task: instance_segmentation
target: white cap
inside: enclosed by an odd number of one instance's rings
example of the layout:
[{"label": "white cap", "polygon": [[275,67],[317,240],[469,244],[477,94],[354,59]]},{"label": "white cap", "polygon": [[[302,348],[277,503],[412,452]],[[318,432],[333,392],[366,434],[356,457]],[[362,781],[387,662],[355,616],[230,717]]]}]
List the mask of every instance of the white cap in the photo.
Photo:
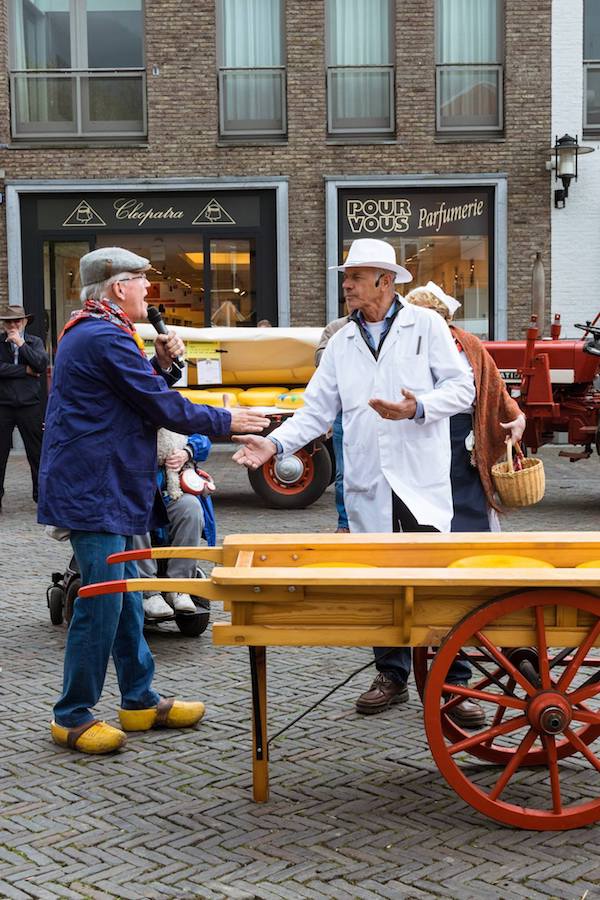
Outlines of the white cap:
[{"label": "white cap", "polygon": [[407,283],[413,280],[410,272],[396,262],[396,254],[393,246],[386,241],[366,238],[354,240],[350,247],[345,263],[339,266],[330,266],[329,269],[334,269],[342,272],[349,268],[356,267],[367,267],[389,271],[395,273],[395,283]]},{"label": "white cap", "polygon": [[429,291],[447,307],[452,315],[463,305],[453,297],[445,293],[438,284],[430,280],[424,287],[423,289]]}]

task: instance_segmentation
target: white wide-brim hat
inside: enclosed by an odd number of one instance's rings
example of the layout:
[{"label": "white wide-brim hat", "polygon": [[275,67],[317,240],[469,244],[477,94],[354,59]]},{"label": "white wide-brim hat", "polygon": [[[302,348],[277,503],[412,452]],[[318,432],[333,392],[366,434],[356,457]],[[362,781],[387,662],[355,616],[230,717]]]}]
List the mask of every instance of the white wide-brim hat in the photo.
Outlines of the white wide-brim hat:
[{"label": "white wide-brim hat", "polygon": [[438,284],[430,280],[424,287],[423,289],[429,291],[447,307],[452,315],[463,305],[453,297],[445,293]]},{"label": "white wide-brim hat", "polygon": [[409,283],[413,277],[408,270],[396,262],[396,254],[392,245],[385,241],[365,238],[355,240],[351,245],[346,259],[343,265],[328,267],[342,272],[349,268],[358,267],[367,267],[392,271],[395,275],[395,283]]}]

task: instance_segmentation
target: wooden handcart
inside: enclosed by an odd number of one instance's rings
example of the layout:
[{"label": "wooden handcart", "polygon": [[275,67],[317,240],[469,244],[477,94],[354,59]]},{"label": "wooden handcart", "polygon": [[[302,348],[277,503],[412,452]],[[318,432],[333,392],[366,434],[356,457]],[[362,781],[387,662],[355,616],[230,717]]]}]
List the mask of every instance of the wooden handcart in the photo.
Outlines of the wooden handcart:
[{"label": "wooden handcart", "polygon": [[[157,548],[114,555],[111,559],[197,556],[217,563],[203,591],[208,600],[223,601],[232,621],[213,625],[214,644],[249,647],[253,706],[253,788],[256,801],[268,800],[266,648],[270,646],[413,646],[416,683],[423,700],[426,733],[434,761],[451,787],[473,808],[507,825],[531,829],[559,830],[585,826],[600,818],[600,534],[581,533],[427,534],[395,535],[248,534],[228,536],[221,548]],[[81,590],[82,597],[123,590],[149,589],[191,591],[192,581],[167,579],[137,580],[89,586]],[[480,701],[487,714],[486,724],[474,731],[464,731],[450,718],[451,709],[465,697]],[[533,558],[552,567],[523,567],[514,559],[512,568],[452,567],[457,560],[484,554]],[[468,687],[450,684],[446,676],[457,655],[470,662],[473,675]],[[537,767],[541,776],[531,788],[530,767]]]}]

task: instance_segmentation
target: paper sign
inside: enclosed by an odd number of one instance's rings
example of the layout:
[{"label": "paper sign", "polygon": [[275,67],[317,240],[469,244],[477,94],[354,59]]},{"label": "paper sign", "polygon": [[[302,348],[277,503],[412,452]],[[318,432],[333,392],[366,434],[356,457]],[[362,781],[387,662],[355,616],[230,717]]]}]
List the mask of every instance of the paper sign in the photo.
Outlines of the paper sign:
[{"label": "paper sign", "polygon": [[196,359],[220,359],[220,342],[215,342],[186,341],[186,357]]},{"label": "paper sign", "polygon": [[221,360],[219,357],[213,358],[198,359],[196,364],[197,366],[197,381],[199,385],[206,384],[221,384],[222,380],[222,375]]}]

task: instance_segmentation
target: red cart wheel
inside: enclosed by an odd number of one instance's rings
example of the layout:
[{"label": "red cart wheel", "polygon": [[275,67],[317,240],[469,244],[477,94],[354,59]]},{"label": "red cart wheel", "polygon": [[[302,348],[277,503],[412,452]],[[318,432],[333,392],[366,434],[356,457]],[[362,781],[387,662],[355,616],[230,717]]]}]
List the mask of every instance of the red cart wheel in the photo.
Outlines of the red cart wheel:
[{"label": "red cart wheel", "polygon": [[[594,646],[600,639],[600,611],[597,597],[582,592],[553,589],[540,589],[511,595],[486,603],[465,617],[449,633],[431,663],[425,689],[424,716],[429,745],[438,768],[452,788],[475,809],[504,824],[536,830],[561,830],[585,826],[600,819],[600,748],[589,747],[600,734],[600,649]],[[528,653],[511,663],[510,652],[494,645],[483,632],[496,628],[511,629],[511,615],[530,609],[537,639],[538,671],[531,663]],[[470,697],[495,710],[494,722],[468,734],[447,735],[444,727],[445,713],[463,697]],[[477,647],[486,660],[490,678],[482,677],[483,688],[455,686],[446,681],[448,670],[462,647]],[[586,634],[577,648],[550,649],[546,621],[556,622],[557,608],[578,610],[587,620]],[[468,756],[483,757],[489,744],[503,751],[502,771],[473,765]],[[532,754],[542,755],[549,774],[525,772]],[[558,766],[564,756],[570,757],[568,765]]]},{"label": "red cart wheel", "polygon": [[[489,672],[499,679],[506,678],[506,673],[503,669],[489,666],[489,656],[482,654],[477,647],[463,647],[461,651],[461,658],[470,663],[474,679],[470,685],[473,690],[484,690],[493,682],[481,672],[482,663],[488,666]],[[429,647],[415,647],[412,654],[414,679],[420,697],[423,702],[429,669],[437,650]],[[492,738],[484,743],[473,747],[470,753],[480,759],[499,765],[508,765],[513,755],[513,750]],[[440,711],[444,736],[455,743],[473,734],[472,730],[465,730],[455,723],[447,712],[453,704],[444,703]],[[519,648],[503,650],[514,664],[531,663],[535,673],[539,676],[539,656],[537,648]],[[548,765],[548,758],[545,748],[541,746],[529,750],[524,764],[531,766]],[[600,735],[600,725],[586,725],[577,732],[583,743],[590,744]],[[566,738],[556,741],[556,751],[559,759],[563,759],[577,752],[570,740]],[[571,662],[572,653],[560,657],[557,651],[548,653],[548,665],[553,668],[564,668]],[[587,655],[583,664],[587,669],[600,668],[600,656]],[[506,707],[498,706],[491,721],[492,727],[500,725],[506,712]],[[516,688],[515,680],[509,677],[506,681],[507,691],[514,693]]]}]

